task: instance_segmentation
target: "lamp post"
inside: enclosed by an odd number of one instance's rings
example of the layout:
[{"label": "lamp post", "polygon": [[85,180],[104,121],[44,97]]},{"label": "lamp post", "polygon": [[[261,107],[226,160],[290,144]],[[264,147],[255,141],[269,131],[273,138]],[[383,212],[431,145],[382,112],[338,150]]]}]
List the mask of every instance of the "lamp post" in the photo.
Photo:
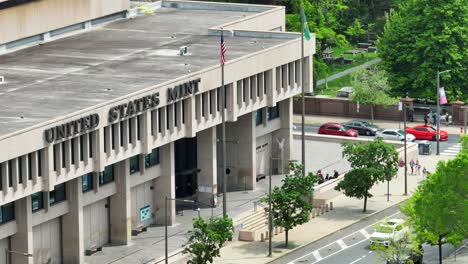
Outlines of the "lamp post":
[{"label": "lamp post", "polygon": [[15,250],[10,250],[6,248],[5,251],[5,264],[8,264],[9,260],[8,262],[9,258],[8,257],[12,254],[14,254],[26,257],[33,257],[33,254],[23,252],[13,251]]},{"label": "lamp post", "polygon": [[404,164],[404,195],[407,196],[407,145],[406,128],[406,123],[407,119],[406,112],[407,105],[406,102],[403,102],[403,106],[404,124]]},{"label": "lamp post", "polygon": [[453,70],[450,69],[448,70],[437,72],[437,105],[436,122],[437,126],[436,124],[437,129],[436,136],[437,145],[436,150],[436,155],[439,155],[440,153],[439,142],[440,144],[440,116],[439,118],[440,112],[440,94],[439,90],[440,86],[440,75],[444,73],[447,73]]},{"label": "lamp post", "polygon": [[[170,263],[168,261],[168,202],[169,200],[174,201],[181,201],[185,202],[192,203],[195,205],[196,205],[197,201],[191,200],[187,200],[172,198],[168,198],[166,194],[165,199],[165,262],[166,264]],[[200,208],[196,209],[198,212],[198,217],[200,217]]]},{"label": "lamp post", "polygon": [[268,201],[269,205],[268,216],[268,222],[269,242],[269,252],[268,257],[272,256],[272,237],[273,225],[272,206],[271,194],[272,188],[272,180],[273,172],[272,170],[273,160],[281,160],[281,158],[275,158],[272,156],[270,156],[270,169],[269,186],[269,190]]}]

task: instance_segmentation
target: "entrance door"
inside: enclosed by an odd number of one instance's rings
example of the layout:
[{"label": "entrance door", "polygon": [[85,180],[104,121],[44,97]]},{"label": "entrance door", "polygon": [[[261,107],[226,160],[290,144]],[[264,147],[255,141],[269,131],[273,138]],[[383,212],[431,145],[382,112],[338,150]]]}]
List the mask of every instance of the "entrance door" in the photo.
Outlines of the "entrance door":
[{"label": "entrance door", "polygon": [[84,245],[85,249],[90,249],[94,247],[102,246],[108,243],[110,239],[109,234],[109,208],[106,208],[108,204],[108,198],[104,199],[89,205],[83,208]]},{"label": "entrance door", "polygon": [[57,218],[33,227],[33,246],[34,254],[33,252],[34,260],[34,264],[57,264],[62,263],[62,256],[61,233],[61,218]]},{"label": "entrance door", "polygon": [[175,172],[176,196],[177,198],[188,197],[195,195],[198,187],[197,180],[197,142],[196,137],[192,138],[185,138],[175,141]]}]

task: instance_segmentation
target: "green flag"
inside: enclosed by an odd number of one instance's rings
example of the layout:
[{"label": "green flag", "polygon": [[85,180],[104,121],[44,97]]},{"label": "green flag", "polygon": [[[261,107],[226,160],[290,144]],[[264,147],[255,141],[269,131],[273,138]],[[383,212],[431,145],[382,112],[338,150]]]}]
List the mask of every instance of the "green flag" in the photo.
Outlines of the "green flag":
[{"label": "green flag", "polygon": [[304,10],[301,5],[301,16],[302,22],[304,29],[304,37],[307,41],[311,39],[310,31],[308,25],[306,17]]}]

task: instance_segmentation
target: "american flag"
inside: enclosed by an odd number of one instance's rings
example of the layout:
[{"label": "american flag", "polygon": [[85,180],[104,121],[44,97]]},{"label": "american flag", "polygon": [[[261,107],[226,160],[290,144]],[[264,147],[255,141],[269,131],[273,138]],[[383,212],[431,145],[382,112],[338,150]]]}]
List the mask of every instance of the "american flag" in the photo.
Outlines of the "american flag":
[{"label": "american flag", "polygon": [[224,39],[223,32],[222,30],[221,35],[221,65],[224,65],[226,61],[226,50],[227,50]]}]

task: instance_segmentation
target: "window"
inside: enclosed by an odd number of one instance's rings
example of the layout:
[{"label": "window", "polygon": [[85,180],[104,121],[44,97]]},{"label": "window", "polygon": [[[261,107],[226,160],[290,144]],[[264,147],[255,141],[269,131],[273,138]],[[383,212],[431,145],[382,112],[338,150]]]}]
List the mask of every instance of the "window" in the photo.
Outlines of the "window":
[{"label": "window", "polygon": [[66,200],[66,196],[65,183],[63,183],[55,186],[53,191],[49,192],[49,204],[52,205],[56,204],[62,201]]},{"label": "window", "polygon": [[130,158],[130,174],[136,173],[136,172],[140,171],[139,166],[139,161],[140,157],[141,156],[137,155]]},{"label": "window", "polygon": [[185,105],[187,101],[188,100],[184,100],[182,103],[182,124],[185,124]]},{"label": "window", "polygon": [[71,139],[71,164],[75,164],[75,139]]},{"label": "window", "polygon": [[156,111],[158,110],[154,110],[150,112],[151,116],[151,135],[154,135],[154,124],[155,126],[154,121],[155,115],[155,111]]},{"label": "window", "polygon": [[275,104],[277,105],[274,107],[272,107],[268,108],[267,116],[268,114],[268,120],[271,120],[279,117],[280,116],[279,109],[279,104]]},{"label": "window", "polygon": [[117,124],[113,124],[111,128],[111,146],[114,151],[115,147],[115,144],[116,140],[115,136],[115,132],[117,129]]},{"label": "window", "polygon": [[110,165],[105,167],[104,171],[100,172],[99,173],[99,184],[102,185],[109,183],[113,181],[114,181],[114,172],[113,165]]},{"label": "window", "polygon": [[8,175],[9,187],[12,187],[13,185],[13,173],[12,168],[13,170],[13,164],[12,160],[9,160],[8,163]]},{"label": "window", "polygon": [[41,209],[43,209],[43,192],[38,192],[31,195],[32,208],[32,212],[35,212]]},{"label": "window", "polygon": [[37,154],[38,169],[37,174],[38,172],[38,177],[42,176],[42,150],[39,150]]},{"label": "window", "polygon": [[162,132],[162,120],[161,122],[162,114],[162,109],[160,109],[162,108],[158,109],[158,132]]},{"label": "window", "polygon": [[174,112],[174,126],[177,127],[178,125],[179,120],[178,119],[179,110],[178,108],[179,104],[180,103],[176,102],[173,104]]},{"label": "window", "polygon": [[93,173],[89,173],[87,174],[82,176],[82,192],[86,192],[93,189]]},{"label": "window", "polygon": [[221,88],[218,88],[216,89],[217,105],[216,107],[217,111],[220,111],[220,100],[221,92]]},{"label": "window", "polygon": [[61,162],[62,168],[65,168],[66,166],[66,152],[65,141],[61,143],[61,150],[62,154],[61,152],[62,156],[61,154],[62,159]]},{"label": "window", "polygon": [[14,202],[13,202],[0,206],[0,224],[2,224],[10,221],[15,219],[14,208]]},{"label": "window", "polygon": [[243,79],[242,82],[242,101],[245,102],[246,102],[246,79]]},{"label": "window", "polygon": [[136,126],[137,134],[137,140],[141,140],[141,133],[140,129],[141,121],[142,116],[141,115],[136,117],[137,121],[137,128]]},{"label": "window", "polygon": [[154,148],[151,153],[146,155],[145,156],[145,166],[146,168],[159,164],[160,162],[159,152],[159,148]]},{"label": "window", "polygon": [[172,110],[171,106],[167,106],[166,109],[166,129],[169,129],[170,127],[170,111]]},{"label": "window", "polygon": [[23,161],[22,157],[20,157],[16,160],[18,161],[17,164],[18,168],[17,166],[18,172],[18,181],[20,184],[23,183],[23,169],[22,171],[23,166],[21,165],[23,165]]},{"label": "window", "polygon": [[92,158],[93,156],[93,137],[95,132],[90,132],[88,135],[89,151],[88,149],[89,153],[89,157]]},{"label": "window", "polygon": [[255,120],[257,121],[255,121],[257,126],[263,123],[263,109],[260,109],[256,111],[255,116],[256,114]]},{"label": "window", "polygon": [[[124,142],[124,123],[123,121],[119,123],[120,127],[120,146],[123,146]],[[129,135],[131,136],[131,132]],[[128,125],[128,122],[127,123]]]},{"label": "window", "polygon": [[[132,145],[134,143],[132,139],[133,133],[134,122],[135,118],[130,118],[127,123],[128,127],[128,135],[129,141]],[[123,138],[122,136],[121,138]]]},{"label": "window", "polygon": [[105,127],[104,130],[104,152],[107,153],[107,145],[106,143],[108,139],[107,140],[108,135],[107,135],[109,128],[110,127]]},{"label": "window", "polygon": [[326,129],[331,130],[339,131],[337,130],[339,130],[339,128],[334,126],[330,126]]},{"label": "window", "polygon": [[84,135],[81,135],[79,138],[80,143],[79,141],[80,147],[79,146],[80,151],[80,155],[79,153],[80,159],[80,161],[83,161],[84,159]]}]

